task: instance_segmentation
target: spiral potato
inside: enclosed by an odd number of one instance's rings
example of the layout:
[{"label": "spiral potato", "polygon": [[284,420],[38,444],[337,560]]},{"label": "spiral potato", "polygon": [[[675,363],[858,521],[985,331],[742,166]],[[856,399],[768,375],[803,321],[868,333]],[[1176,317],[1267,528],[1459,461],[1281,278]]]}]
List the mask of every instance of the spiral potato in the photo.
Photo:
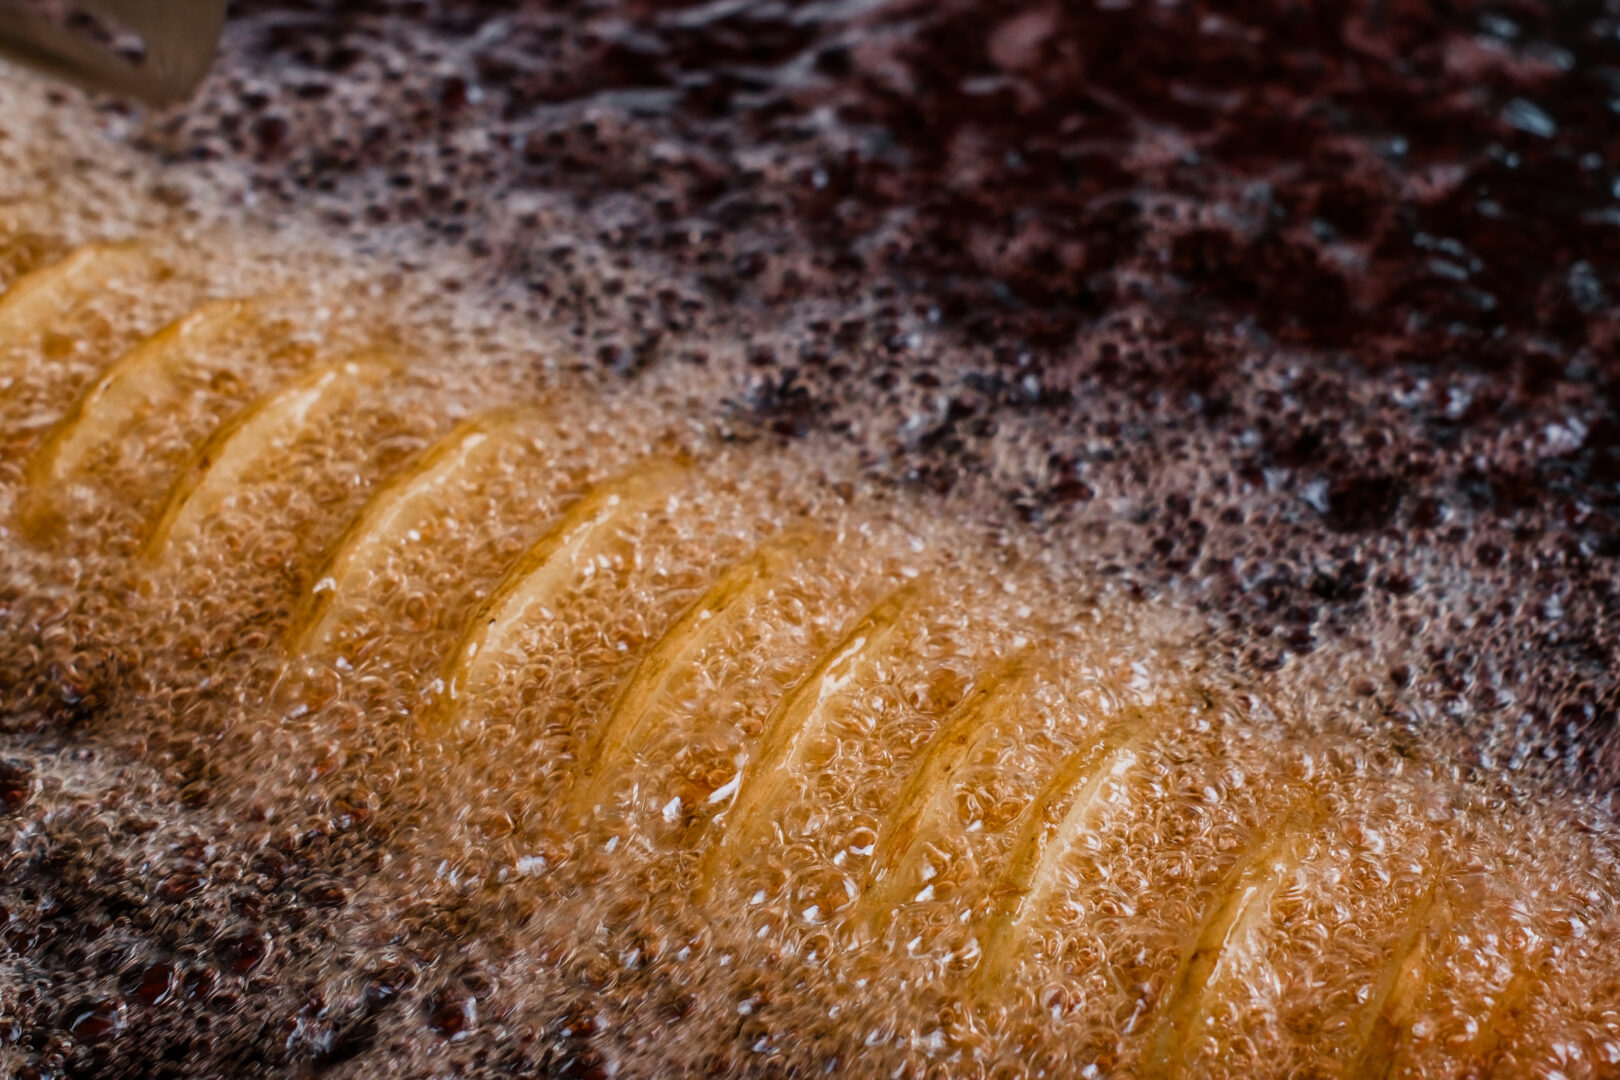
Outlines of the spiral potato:
[{"label": "spiral potato", "polygon": [[[1366,717],[1283,701],[1212,659],[1173,614],[998,550],[939,504],[856,482],[836,449],[722,437],[701,423],[679,372],[647,393],[604,393],[582,380],[495,361],[487,324],[419,314],[408,285],[385,287],[366,257],[332,250],[296,263],[289,243],[229,221],[177,222],[141,199],[103,213],[69,182],[7,206],[11,275],[0,301],[5,720],[15,740],[86,728],[132,761],[196,772],[194,811],[272,851],[292,805],[351,806],[368,866],[321,958],[324,999],[362,997],[361,974],[417,946],[417,921],[494,973],[472,990],[424,986],[424,1010],[381,1012],[374,1059],[336,1066],[386,1075],[397,1049],[439,1039],[449,1063],[470,1024],[553,1033],[592,1067],[621,1075],[853,1072],[867,1075],[1574,1076],[1620,1068],[1614,832],[1605,811],[1570,797],[1533,801]],[[230,945],[247,993],[259,964],[293,964],[265,943],[255,961]],[[157,929],[110,925],[136,959]],[[133,1037],[142,1003],[119,1002],[118,1037]],[[7,188],[29,186],[15,153]]]}]

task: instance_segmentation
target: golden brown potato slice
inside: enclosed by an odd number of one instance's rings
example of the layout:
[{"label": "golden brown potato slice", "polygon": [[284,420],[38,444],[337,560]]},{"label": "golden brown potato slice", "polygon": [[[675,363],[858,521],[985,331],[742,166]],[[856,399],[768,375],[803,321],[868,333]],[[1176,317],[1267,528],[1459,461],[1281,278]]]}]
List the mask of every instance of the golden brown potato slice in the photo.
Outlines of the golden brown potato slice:
[{"label": "golden brown potato slice", "polygon": [[666,459],[640,463],[634,470],[594,487],[511,566],[487,600],[473,613],[445,668],[438,703],[426,716],[427,729],[440,733],[451,729],[463,708],[485,688],[500,661],[508,656],[539,610],[551,603],[574,581],[580,561],[613,537],[625,522],[664,503],[690,471],[686,465]]},{"label": "golden brown potato slice", "polygon": [[1146,1045],[1142,1077],[1180,1076],[1196,1038],[1208,1025],[1221,997],[1243,978],[1245,962],[1261,949],[1261,928],[1270,915],[1273,896],[1300,870],[1307,842],[1319,819],[1315,814],[1304,812],[1290,816],[1281,827],[1241,857],[1222,881],[1207,912],[1182,951],[1181,963],[1165,989],[1164,1003]]},{"label": "golden brown potato slice", "polygon": [[954,780],[982,742],[1024,700],[1037,665],[1032,651],[1026,649],[1007,657],[984,674],[942,722],[940,728],[920,754],[882,822],[875,844],[866,890],[860,900],[862,916],[870,923],[881,924],[897,905],[914,895],[919,887],[914,863],[918,851],[947,828]]},{"label": "golden brown potato slice", "polygon": [[158,264],[144,247],[130,243],[95,243],[77,248],[59,261],[32,271],[17,279],[0,297],[0,346],[22,345],[50,328],[53,321],[122,278],[132,278],[151,272]]},{"label": "golden brown potato slice", "polygon": [[288,634],[288,649],[294,655],[306,655],[326,650],[347,606],[363,592],[375,574],[377,563],[388,550],[410,542],[410,534],[441,505],[447,490],[478,475],[502,444],[521,435],[521,414],[504,412],[474,418],[460,425],[422,455],[417,462],[376,494],[338,540],[295,616]]},{"label": "golden brown potato slice", "polygon": [[95,449],[117,439],[131,427],[173,381],[177,371],[229,335],[251,331],[258,310],[251,300],[225,300],[208,303],[156,333],[120,357],[80,395],[69,412],[49,433],[27,466],[26,487],[29,497],[24,509],[24,525],[37,534],[53,515],[60,486],[81,474]]},{"label": "golden brown potato slice", "polygon": [[1509,1075],[1500,1068],[1504,1054],[1524,1027],[1527,1015],[1532,1011],[1533,999],[1544,978],[1543,966],[1550,961],[1545,953],[1527,958],[1516,967],[1507,983],[1490,1001],[1488,1010],[1468,1051],[1467,1058],[1475,1066],[1471,1075],[1487,1079]]},{"label": "golden brown potato slice", "polygon": [[754,600],[785,572],[828,547],[827,535],[797,528],[766,542],[747,558],[726,570],[670,627],[640,662],[597,728],[591,733],[580,755],[571,803],[574,819],[584,819],[608,793],[613,780],[635,754],[659,718],[662,701],[683,667],[725,631],[747,616]]},{"label": "golden brown potato slice", "polygon": [[1437,881],[1418,902],[1395,944],[1351,1035],[1350,1046],[1355,1062],[1351,1075],[1369,1080],[1382,1080],[1391,1074],[1428,978],[1429,956],[1429,936],[1436,922],[1450,916],[1449,908],[1439,897]]},{"label": "golden brown potato slice", "polygon": [[1021,817],[1019,830],[997,884],[992,889],[994,904],[982,935],[983,953],[978,975],[979,985],[988,988],[1006,981],[1021,951],[1024,940],[1039,913],[1045,910],[1059,884],[1062,863],[1103,802],[1110,784],[1137,764],[1141,742],[1149,736],[1149,726],[1125,722],[1107,731],[1095,743],[1061,760]]},{"label": "golden brown potato slice", "polygon": [[395,367],[382,356],[371,355],[348,359],[317,367],[299,380],[251,406],[209,439],[171,488],[168,497],[149,534],[146,549],[151,559],[163,560],[189,538],[236,492],[253,469],[286,449],[315,421],[344,406],[364,389],[379,384]]},{"label": "golden brown potato slice", "polygon": [[66,247],[60,241],[26,229],[20,229],[15,221],[0,218],[0,286],[7,286],[50,261],[60,258],[66,253]]},{"label": "golden brown potato slice", "polygon": [[701,899],[709,893],[722,871],[762,840],[771,812],[794,779],[794,769],[808,744],[824,728],[828,703],[859,680],[873,659],[892,638],[902,617],[916,605],[923,583],[913,580],[890,593],[862,618],[840,643],[818,661],[808,675],[783,697],[767,719],[748,760],[733,780],[734,800],[716,823],[716,833],[700,864],[694,894]]}]

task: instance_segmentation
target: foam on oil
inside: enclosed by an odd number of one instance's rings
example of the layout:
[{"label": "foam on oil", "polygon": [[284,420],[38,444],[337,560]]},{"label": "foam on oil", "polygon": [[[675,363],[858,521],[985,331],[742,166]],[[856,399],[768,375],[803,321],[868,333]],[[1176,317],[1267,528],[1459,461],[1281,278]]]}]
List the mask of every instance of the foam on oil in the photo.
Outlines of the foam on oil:
[{"label": "foam on oil", "polygon": [[[155,915],[106,923],[117,957],[53,994],[111,1019],[0,1049],[7,1063],[137,1061],[144,1020],[168,1037],[234,992],[226,1032],[277,1022],[287,1063],[328,1057],[357,1076],[496,1068],[500,1054],[620,1075],[824,1070],[879,1075],[1596,1075],[1620,1063],[1614,827],[1605,812],[1568,798],[1537,803],[1456,764],[1442,735],[1415,749],[1358,706],[1227,670],[1203,653],[1176,615],[989,547],[959,508],[868,486],[836,446],[718,439],[706,415],[714,390],[701,370],[661,370],[620,391],[557,374],[556,345],[491,317],[491,297],[438,298],[294,222],[274,235],[197,195],[179,212],[143,194],[152,177],[64,125],[76,115],[7,73],[17,111],[0,146],[8,293],[0,295],[4,722],[50,793],[12,828],[15,852],[61,817],[106,818],[107,847]],[[131,352],[201,305],[240,298],[270,314],[172,347]],[[217,980],[179,1005],[138,988],[164,963]],[[166,848],[119,823],[139,807],[196,831]],[[319,373],[359,355],[389,358],[370,378],[329,395]],[[53,733],[88,729],[102,757],[77,765]],[[363,1054],[336,1056],[349,1012],[370,1024]],[[448,461],[469,431],[500,429],[491,447]],[[116,266],[85,243],[135,244]],[[54,1024],[35,990],[27,1025]],[[120,363],[141,375],[104,394]],[[38,888],[10,885],[21,911]]]}]

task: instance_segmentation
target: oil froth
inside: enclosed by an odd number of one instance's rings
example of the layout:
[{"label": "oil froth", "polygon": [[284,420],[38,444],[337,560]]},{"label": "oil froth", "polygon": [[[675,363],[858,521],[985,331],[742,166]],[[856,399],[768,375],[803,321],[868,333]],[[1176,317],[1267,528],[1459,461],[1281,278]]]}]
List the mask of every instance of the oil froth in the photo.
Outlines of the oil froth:
[{"label": "oil froth", "polygon": [[[15,272],[0,300],[3,562],[4,799],[19,876],[2,891],[8,945],[25,969],[83,955],[82,984],[0,986],[18,1068],[137,1075],[231,1061],[376,1075],[519,1071],[629,1075],[855,1072],[871,1075],[1597,1075],[1620,1064],[1614,828],[1605,810],[1567,796],[1538,802],[1472,770],[1440,735],[1418,748],[1368,710],[1279,694],[1273,683],[1218,664],[1178,615],[996,548],[944,504],[868,485],[836,446],[724,438],[703,420],[704,374],[674,370],[617,393],[512,357],[558,348],[479,314],[381,280],[367,260],[303,231],[277,239],[245,224],[179,215],[121,187],[113,165],[67,163],[19,128],[4,147]],[[96,930],[75,942],[51,929],[64,905]],[[37,87],[7,80],[36,118],[52,115]]]}]

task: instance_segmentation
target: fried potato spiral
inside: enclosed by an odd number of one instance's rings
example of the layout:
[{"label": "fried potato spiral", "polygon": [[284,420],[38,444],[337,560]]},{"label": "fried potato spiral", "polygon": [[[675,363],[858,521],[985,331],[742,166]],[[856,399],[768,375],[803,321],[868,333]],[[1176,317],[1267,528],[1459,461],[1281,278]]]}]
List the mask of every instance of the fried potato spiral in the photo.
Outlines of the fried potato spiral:
[{"label": "fried potato spiral", "polygon": [[[477,1018],[457,992],[509,1030],[556,1030],[559,1005],[620,1075],[851,1069],[872,1075],[1589,1076],[1620,1064],[1614,832],[1604,813],[1573,798],[1533,803],[1373,723],[1275,699],[1202,653],[1171,614],[999,553],[939,505],[852,482],[832,450],[717,437],[680,404],[681,384],[616,395],[480,357],[479,334],[454,324],[425,335],[365,265],[236,264],[259,240],[216,233],[206,258],[173,236],[134,229],[51,241],[0,296],[5,719],[15,739],[87,724],[132,761],[195,772],[193,811],[278,851],[277,820],[311,799],[362,831],[344,865],[373,867],[338,892],[353,915],[317,956],[326,998],[359,995],[351,973],[413,949],[413,971],[447,950],[475,955],[499,984],[422,986],[425,1010],[382,1012],[375,1052],[458,1035]],[[299,957],[241,933],[219,954],[229,977],[301,969]],[[134,956],[163,935],[157,923],[118,927]],[[153,894],[193,903],[186,869],[152,884]]]}]

